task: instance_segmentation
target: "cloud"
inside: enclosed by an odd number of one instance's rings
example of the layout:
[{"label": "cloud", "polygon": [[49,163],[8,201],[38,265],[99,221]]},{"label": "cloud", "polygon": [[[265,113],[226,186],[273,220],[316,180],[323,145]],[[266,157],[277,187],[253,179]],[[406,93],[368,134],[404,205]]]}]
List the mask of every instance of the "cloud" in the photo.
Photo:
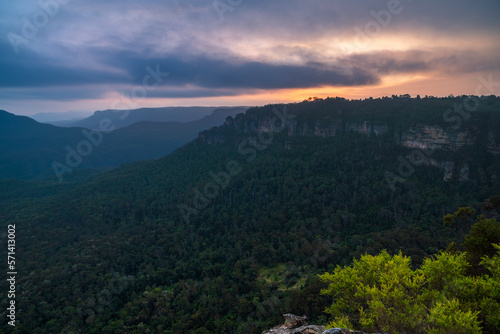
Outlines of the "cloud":
[{"label": "cloud", "polygon": [[[127,92],[127,90],[120,87],[105,85],[88,85],[68,86],[60,85],[62,86],[38,87],[31,87],[28,89],[24,87],[1,89],[0,92],[0,101],[9,101],[45,100],[62,101],[70,101],[92,99],[99,99],[104,98],[108,95],[121,88],[122,91]],[[130,93],[130,88],[127,89]]]},{"label": "cloud", "polygon": [[[29,53],[15,57],[7,53],[0,56],[0,61],[7,65],[0,70],[0,87],[41,87],[83,85],[141,85],[145,76],[148,75],[147,67],[155,69],[158,65],[162,72],[171,73],[162,84],[169,87],[184,87],[188,86],[214,90],[221,89],[229,90],[248,89],[273,89],[306,88],[324,86],[352,86],[377,84],[383,75],[388,74],[440,71],[444,72],[463,73],[484,70],[491,70],[500,67],[500,60],[491,53],[483,54],[469,50],[457,52],[453,50],[439,48],[434,50],[382,51],[349,55],[330,61],[309,53],[295,50],[292,51],[302,55],[299,64],[281,64],[233,59],[231,57],[213,58],[201,55],[171,55],[159,58],[154,58],[128,51],[121,51],[94,49],[92,58],[98,60],[102,67],[109,70],[81,67],[69,68],[69,66],[52,64],[49,59],[39,57],[37,62],[28,62],[33,55]],[[180,89],[181,96],[186,96],[185,90]]]},{"label": "cloud", "polygon": [[121,69],[128,72],[134,79],[134,84],[140,84],[147,73],[144,69],[148,66],[154,68],[158,65],[163,72],[169,72],[170,76],[163,84],[170,86],[177,86],[192,85],[207,88],[224,88],[275,89],[309,87],[328,85],[336,86],[341,84],[346,86],[371,84],[376,82],[376,78],[368,72],[349,66],[344,67],[311,62],[299,65],[273,64],[263,62],[245,61],[233,61],[229,59],[216,59],[203,56],[194,56],[180,57],[176,55],[159,58],[148,58],[128,52],[107,55],[107,62],[113,63]]},{"label": "cloud", "polygon": [[444,74],[446,73],[454,75],[471,73],[483,71],[494,71],[500,69],[500,59],[495,55],[499,54],[500,49],[490,49],[479,52],[469,49],[460,51],[443,48],[436,48],[434,49],[425,51],[419,50],[397,51],[382,51],[359,54],[355,54],[348,57],[348,61],[353,63],[362,68],[371,68],[379,75],[390,74],[435,72]]},{"label": "cloud", "polygon": [[[97,99],[114,92],[125,94],[135,85],[141,85],[148,66],[171,73],[158,89],[148,92],[148,97],[183,98],[222,96],[235,96],[252,92],[333,86],[338,87],[377,86],[388,74],[433,73],[440,75],[457,75],[481,71],[494,72],[500,70],[500,19],[500,2],[493,0],[474,2],[467,0],[420,1],[400,0],[401,11],[386,18],[386,24],[379,21],[393,0],[353,1],[325,0],[246,0],[225,13],[221,21],[211,0],[147,0],[140,2],[133,0],[72,0],[61,6],[58,11],[16,54],[6,35],[10,32],[22,35],[23,19],[31,20],[42,8],[37,0],[28,0],[21,2],[0,2],[0,86],[3,90],[0,99],[52,99],[56,100]],[[363,47],[354,45],[355,27],[363,30],[370,21],[379,25],[379,31],[371,36]]]},{"label": "cloud", "polygon": [[79,65],[72,65],[70,60],[64,59],[64,55],[54,58],[43,55],[29,49],[19,53],[9,52],[10,45],[0,41],[0,50],[4,50],[0,55],[0,87],[42,87],[62,85],[83,85],[99,83],[119,83],[125,80],[124,74],[115,72],[102,70],[85,64]]}]

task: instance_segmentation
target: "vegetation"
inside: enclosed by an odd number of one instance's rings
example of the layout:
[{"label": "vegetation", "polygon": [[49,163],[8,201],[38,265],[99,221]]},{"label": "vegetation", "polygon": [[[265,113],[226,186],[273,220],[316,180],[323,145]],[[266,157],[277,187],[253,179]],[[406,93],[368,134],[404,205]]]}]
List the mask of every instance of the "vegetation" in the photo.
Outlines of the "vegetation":
[{"label": "vegetation", "polygon": [[[394,262],[393,270],[413,279],[399,284],[401,293],[419,296],[423,290],[436,291],[416,278],[425,275],[416,271],[442,262],[427,259],[454,241],[457,253],[478,243],[464,244],[465,237],[476,217],[457,216],[455,224],[443,226],[443,216],[463,206],[485,214],[485,222],[494,216],[495,199],[482,206],[484,200],[500,193],[498,174],[500,157],[488,152],[489,133],[497,134],[500,124],[498,110],[500,98],[486,99],[465,124],[478,139],[475,143],[455,150],[435,150],[432,159],[470,165],[470,181],[461,181],[456,174],[450,182],[443,181],[443,169],[432,165],[420,164],[391,190],[384,175],[388,171],[398,173],[398,158],[414,151],[394,139],[415,122],[444,123],[441,114],[461,99],[389,99],[361,101],[330,99],[287,105],[287,111],[295,117],[294,129],[315,129],[315,124],[337,119],[342,111],[341,129],[333,136],[278,132],[268,141],[259,136],[256,129],[274,117],[273,108],[283,112],[282,105],[250,109],[247,113],[228,120],[226,125],[201,133],[198,139],[157,161],[137,162],[99,175],[68,178],[61,185],[56,178],[40,181],[0,180],[0,224],[16,224],[18,252],[19,323],[13,330],[1,318],[0,331],[18,333],[258,333],[281,322],[281,313],[306,314],[312,322],[327,323],[325,309],[332,300],[319,292],[327,286],[317,275],[351,263],[352,259],[389,250],[382,258]],[[471,305],[464,308],[461,289],[455,302],[451,291],[436,296],[433,312],[417,317],[438,329],[446,314],[459,312],[466,326],[486,328],[486,319],[493,319],[494,309],[489,313],[471,296]],[[464,280],[490,275],[497,255],[494,249],[485,260],[479,258],[477,273],[472,262],[459,268]],[[374,125],[388,125],[388,132],[377,136],[346,130],[349,123],[362,124],[366,121]],[[376,314],[365,306],[366,326],[378,326]],[[227,183],[214,187],[214,180],[229,170],[233,171]],[[449,252],[446,261],[472,261],[465,255]],[[363,325],[347,312],[344,318],[354,325]],[[187,220],[182,205],[195,209]],[[430,303],[431,296],[427,295],[421,303]],[[245,142],[243,155],[237,148]],[[495,288],[477,284],[477,289]]]},{"label": "vegetation", "polygon": [[[500,223],[492,218],[487,220],[480,216],[463,243],[464,248],[472,252],[441,252],[437,255],[426,259],[420,267],[412,270],[411,259],[399,253],[391,257],[385,250],[377,256],[363,255],[350,266],[344,267],[339,266],[331,273],[322,274],[321,279],[330,285],[321,293],[333,296],[334,302],[326,311],[334,317],[328,326],[337,327],[360,328],[370,332],[407,333],[483,333],[481,332],[495,333],[500,326],[500,245],[490,243],[482,237],[493,232],[488,238],[495,239],[500,238]],[[482,266],[482,274],[470,275],[472,265]],[[460,208],[454,216],[474,213],[470,208]],[[480,241],[484,242],[484,246],[478,247]],[[476,263],[477,256],[481,258],[480,262]]]}]

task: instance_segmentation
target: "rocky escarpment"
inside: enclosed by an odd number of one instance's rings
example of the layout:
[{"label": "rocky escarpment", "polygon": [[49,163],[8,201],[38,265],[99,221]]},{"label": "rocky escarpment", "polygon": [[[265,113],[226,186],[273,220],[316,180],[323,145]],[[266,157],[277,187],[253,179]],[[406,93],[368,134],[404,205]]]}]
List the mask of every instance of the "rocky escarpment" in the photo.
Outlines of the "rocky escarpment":
[{"label": "rocky escarpment", "polygon": [[[455,151],[464,146],[475,144],[476,138],[467,130],[456,130],[452,128],[443,128],[437,125],[414,125],[407,129],[401,130],[395,130],[385,123],[364,120],[356,121],[345,119],[341,112],[337,113],[333,112],[329,117],[323,117],[319,119],[300,119],[295,115],[287,114],[286,109],[282,112],[275,109],[275,114],[269,114],[257,116],[240,114],[234,118],[229,116],[221,128],[234,130],[241,134],[251,134],[267,132],[283,132],[289,136],[304,136],[333,137],[342,132],[353,132],[378,137],[391,132],[400,139],[399,145],[409,148],[426,149],[439,149],[449,151]],[[225,142],[226,137],[219,132],[210,130],[200,133],[199,137],[204,143],[212,145]],[[492,153],[500,153],[500,146],[495,144],[493,132],[488,135],[491,139],[487,149]]]},{"label": "rocky escarpment", "polygon": [[[326,330],[324,326],[312,325],[307,324],[307,316],[299,316],[292,314],[283,314],[285,321],[283,325],[274,328],[269,330],[264,331],[262,334],[368,334],[360,331],[353,331],[348,329],[340,328],[333,328]],[[380,333],[373,333],[376,334],[382,334]]]},{"label": "rocky escarpment", "polygon": [[[301,143],[295,139],[301,136],[311,136],[327,138],[356,133],[386,141],[395,142],[406,151],[396,160],[405,159],[411,167],[432,166],[441,170],[443,181],[467,182],[475,180],[481,183],[487,183],[498,178],[498,169],[491,165],[480,164],[473,157],[471,146],[478,153],[490,154],[492,158],[500,154],[500,135],[498,127],[500,117],[484,112],[473,114],[459,127],[454,124],[443,122],[442,113],[433,111],[433,104],[439,105],[440,100],[436,100],[431,103],[423,102],[427,107],[416,108],[411,111],[401,111],[396,101],[385,100],[383,109],[370,110],[380,102],[350,102],[326,101],[304,105],[274,105],[251,109],[244,114],[240,114],[235,117],[228,117],[223,126],[200,133],[199,140],[204,144],[215,145],[234,141],[236,147],[244,141],[261,143],[265,146],[276,137],[272,134],[280,133],[281,141],[275,140],[274,144],[280,145],[288,150],[293,150]],[[418,107],[421,101],[409,101]],[[485,156],[478,155],[481,161],[486,160]],[[420,155],[419,159],[415,160],[415,155]],[[290,139],[283,139],[284,135]]]},{"label": "rocky escarpment", "polygon": [[[481,167],[477,167],[476,170],[471,171],[471,165],[466,162],[458,163],[454,161],[437,159],[433,156],[433,152],[437,150],[456,152],[462,147],[472,145],[476,142],[477,138],[468,131],[464,130],[446,129],[438,126],[422,125],[415,125],[401,133],[400,145],[414,150],[405,157],[410,161],[415,161],[414,155],[420,155],[421,161],[415,165],[419,164],[437,167],[443,171],[443,180],[448,181],[455,179],[461,182],[465,182],[469,181],[471,172],[483,179],[496,179],[497,177],[494,169],[485,170]],[[488,134],[488,144],[485,151],[494,155],[500,154],[500,145],[496,144],[494,132],[490,131]]]},{"label": "rocky escarpment", "polygon": [[436,125],[414,125],[409,129],[402,132],[401,137],[401,145],[409,148],[430,149],[438,149],[455,151],[466,145],[472,145],[475,141],[468,131],[459,131],[451,129],[445,129]]},{"label": "rocky escarpment", "polygon": [[[316,136],[325,138],[337,136],[341,132],[354,132],[369,136],[379,137],[389,132],[389,125],[373,125],[366,121],[360,122],[343,122],[341,113],[330,118],[325,118],[312,122],[300,121],[292,116],[266,116],[259,118],[239,115],[235,118],[228,117],[222,129],[231,129],[247,136],[263,133],[275,132],[285,132],[289,137],[296,136]],[[469,180],[470,168],[468,163],[459,164],[452,161],[440,160],[428,152],[439,150],[454,152],[464,146],[474,144],[475,138],[467,131],[458,131],[451,129],[445,129],[438,126],[424,125],[415,125],[408,129],[395,133],[400,145],[412,150],[425,150],[425,154],[421,154],[420,165],[434,166],[442,170],[444,182],[456,178],[463,183]],[[215,145],[226,142],[227,136],[223,131],[206,131],[199,134],[199,138],[204,144]],[[496,153],[497,145],[489,144],[488,149],[489,153]],[[285,141],[283,145],[288,150],[293,150],[293,144],[289,141]],[[410,153],[405,157],[409,160],[414,161]]]},{"label": "rocky escarpment", "polygon": [[381,124],[375,125],[367,121],[349,121],[344,119],[341,111],[334,113],[329,117],[313,120],[299,120],[293,115],[286,113],[286,108],[282,113],[276,109],[275,114],[259,117],[247,117],[239,114],[236,118],[228,117],[224,125],[226,127],[231,128],[243,133],[254,133],[276,131],[278,129],[284,132],[289,136],[309,136],[332,137],[336,136],[340,131],[350,131],[368,135],[380,136],[388,132],[390,127],[386,124]]},{"label": "rocky escarpment", "polygon": [[[245,119],[241,117],[234,118],[228,117],[224,126],[234,129],[241,133],[256,133],[276,131],[278,129],[284,132],[289,136],[306,136],[333,137],[337,135],[341,132],[354,132],[370,136],[382,136],[390,131],[389,124],[380,124],[376,125],[366,121],[352,122],[354,121],[345,121],[341,115],[329,118],[325,118],[313,121],[300,121],[295,118],[286,119],[284,123],[277,117],[268,116],[263,118]],[[476,139],[467,129],[461,131],[450,128],[443,128],[437,125],[415,125],[402,131],[397,131],[396,135],[401,138],[400,145],[408,148],[429,149],[439,149],[449,151],[456,151],[460,148],[466,145],[471,145],[475,143]],[[487,149],[492,153],[500,151],[500,146],[495,144],[494,140],[491,139]],[[215,143],[220,142],[220,138],[209,138],[206,143]],[[494,138],[491,133],[490,138]],[[204,138],[204,134],[199,137]]]}]

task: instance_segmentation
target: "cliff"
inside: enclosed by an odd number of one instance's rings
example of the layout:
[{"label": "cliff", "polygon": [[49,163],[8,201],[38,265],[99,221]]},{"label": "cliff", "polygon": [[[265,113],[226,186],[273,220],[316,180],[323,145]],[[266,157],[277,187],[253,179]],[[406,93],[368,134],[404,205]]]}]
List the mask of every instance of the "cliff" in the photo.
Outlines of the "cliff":
[{"label": "cliff", "polygon": [[[497,179],[497,173],[482,166],[471,166],[471,161],[463,160],[464,152],[470,151],[481,152],[491,156],[496,156],[500,154],[500,116],[497,110],[493,111],[486,105],[457,122],[451,122],[445,108],[436,113],[433,109],[446,103],[453,105],[454,101],[447,99],[437,99],[424,102],[416,99],[410,99],[401,108],[401,101],[395,100],[373,101],[349,101],[341,99],[328,100],[286,105],[273,105],[250,109],[244,114],[240,114],[235,117],[228,117],[223,126],[199,133],[199,139],[204,144],[215,145],[234,141],[236,146],[248,137],[258,137],[267,133],[280,134],[282,140],[275,140],[274,144],[280,145],[288,150],[294,150],[294,144],[291,139],[302,136],[329,138],[361,134],[382,141],[393,141],[406,152],[401,156],[418,166],[422,165],[435,167],[441,170],[443,181],[455,180],[462,182],[469,182],[471,172],[480,178]],[[496,97],[495,102],[500,105],[500,99]],[[418,154],[418,162],[414,159]],[[383,103],[383,108],[378,104]]]}]

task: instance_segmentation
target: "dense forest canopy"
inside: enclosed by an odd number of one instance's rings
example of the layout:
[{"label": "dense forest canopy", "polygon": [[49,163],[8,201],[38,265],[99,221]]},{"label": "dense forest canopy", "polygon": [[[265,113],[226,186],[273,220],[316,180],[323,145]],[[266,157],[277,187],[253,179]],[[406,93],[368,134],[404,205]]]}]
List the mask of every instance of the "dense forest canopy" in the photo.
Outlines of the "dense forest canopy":
[{"label": "dense forest canopy", "polygon": [[[0,180],[2,226],[16,224],[18,251],[18,322],[12,333],[258,333],[281,321],[281,313],[305,314],[314,322],[326,323],[330,320],[324,311],[332,300],[319,292],[327,286],[317,275],[335,271],[336,265],[347,266],[364,254],[378,254],[385,249],[388,256],[411,256],[413,271],[451,243],[461,246],[474,221],[464,216],[448,217],[454,224],[443,225],[443,217],[464,206],[483,213],[482,202],[500,193],[500,154],[500,97],[413,98],[395,96],[391,98],[355,100],[336,98],[254,108],[234,117],[228,117],[223,125],[200,133],[198,138],[159,160],[127,164],[115,170],[90,177],[68,179],[60,184],[56,177],[43,180]],[[1,326],[7,331],[7,319],[2,319]]]}]

